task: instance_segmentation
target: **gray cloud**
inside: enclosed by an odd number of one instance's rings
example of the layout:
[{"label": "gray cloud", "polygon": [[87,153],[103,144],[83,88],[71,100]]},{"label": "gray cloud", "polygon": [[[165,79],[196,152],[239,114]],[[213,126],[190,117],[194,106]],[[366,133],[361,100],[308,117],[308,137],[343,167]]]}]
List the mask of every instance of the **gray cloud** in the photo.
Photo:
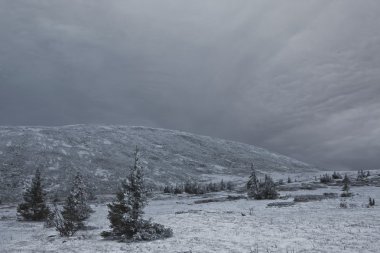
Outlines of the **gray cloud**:
[{"label": "gray cloud", "polygon": [[380,23],[380,3],[376,0],[296,0],[292,1],[258,0],[161,1],[97,0],[92,1],[0,0],[0,125],[58,125],[80,123],[100,123],[142,125],[178,129],[251,143],[321,166],[344,168],[377,167],[379,163],[380,139],[380,35],[378,27]]}]

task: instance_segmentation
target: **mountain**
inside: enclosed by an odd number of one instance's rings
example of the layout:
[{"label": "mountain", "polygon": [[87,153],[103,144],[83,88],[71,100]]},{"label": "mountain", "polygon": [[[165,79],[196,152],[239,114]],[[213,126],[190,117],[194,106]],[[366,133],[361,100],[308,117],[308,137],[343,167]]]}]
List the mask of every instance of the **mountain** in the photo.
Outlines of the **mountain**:
[{"label": "mountain", "polygon": [[77,171],[81,172],[97,193],[112,193],[116,188],[120,179],[125,177],[127,169],[132,163],[132,156],[136,145],[140,149],[148,184],[153,187],[170,183],[184,182],[189,179],[207,181],[224,179],[237,181],[248,176],[251,162],[260,172],[271,173],[296,173],[310,171],[314,171],[315,167],[293,159],[251,145],[177,131],[144,127],[88,125],[75,125],[59,127],[0,127],[0,195],[2,200],[13,200],[19,198],[24,185],[33,175],[36,168],[42,169],[46,184],[51,194],[57,192],[61,193],[66,191],[70,180]]}]

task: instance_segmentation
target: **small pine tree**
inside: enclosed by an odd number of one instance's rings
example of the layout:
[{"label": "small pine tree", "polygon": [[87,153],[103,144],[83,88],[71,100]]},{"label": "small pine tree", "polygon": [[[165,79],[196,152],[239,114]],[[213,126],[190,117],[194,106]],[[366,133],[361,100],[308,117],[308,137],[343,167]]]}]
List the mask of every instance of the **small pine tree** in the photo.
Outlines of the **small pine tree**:
[{"label": "small pine tree", "polygon": [[370,196],[369,198],[369,205],[367,206],[371,207],[375,206],[375,199],[372,199]]},{"label": "small pine tree", "polygon": [[89,217],[92,210],[87,201],[88,194],[87,194],[85,185],[83,181],[83,178],[79,172],[75,177],[73,183],[70,193],[66,200],[63,208],[62,215],[65,220],[69,220],[75,223],[79,230],[84,227],[84,221]]},{"label": "small pine tree", "polygon": [[259,189],[259,181],[256,175],[256,172],[252,163],[251,168],[251,174],[247,183],[246,188],[247,186],[248,196],[250,198],[254,198],[257,196]]},{"label": "small pine tree", "polygon": [[363,171],[365,170],[358,170],[357,175],[357,181],[363,181],[367,179],[368,175],[368,172],[367,174]]},{"label": "small pine tree", "polygon": [[140,156],[137,146],[134,155],[134,164],[130,171],[126,184],[125,183],[126,195],[128,196],[127,203],[131,208],[130,213],[130,217],[132,224],[137,231],[138,225],[140,220],[141,220],[144,213],[143,209],[147,204],[147,192],[145,187],[144,180],[143,168],[140,161]]},{"label": "small pine tree", "polygon": [[344,179],[342,181],[343,185],[342,189],[343,193],[340,195],[343,197],[347,197],[351,196],[351,193],[349,192],[350,188],[350,181],[347,175],[348,174],[345,174]]},{"label": "small pine tree", "polygon": [[45,202],[45,196],[46,194],[43,189],[42,184],[41,174],[39,169],[37,169],[34,177],[32,181],[32,185],[26,191],[23,196],[24,202],[18,205],[17,210],[18,215],[22,216],[26,220],[37,221],[41,221],[46,220],[48,216],[50,211],[48,207]]},{"label": "small pine tree", "polygon": [[320,177],[320,182],[324,184],[331,183],[333,180],[331,176],[326,173],[325,175],[324,173],[324,175]]},{"label": "small pine tree", "polygon": [[226,189],[226,185],[224,181],[223,182],[223,178],[220,183],[220,190],[223,191]]},{"label": "small pine tree", "polygon": [[128,237],[132,237],[134,233],[133,228],[128,218],[130,218],[125,214],[129,214],[131,208],[127,203],[125,194],[126,190],[125,188],[125,184],[122,184],[122,186],[117,193],[115,201],[107,205],[109,210],[108,214],[108,218],[110,222],[110,226],[114,235],[119,236],[125,235]]},{"label": "small pine tree", "polygon": [[292,183],[292,181],[290,177],[288,177],[287,183]]},{"label": "small pine tree", "polygon": [[251,167],[252,171],[249,179],[246,186],[247,186],[248,194],[247,194],[249,198],[260,199],[275,199],[279,196],[276,189],[276,185],[271,177],[267,175],[265,175],[264,180],[264,182],[259,181],[256,175],[253,165]]},{"label": "small pine tree", "polygon": [[342,178],[341,174],[334,171],[332,175],[332,178],[335,179],[342,179]]},{"label": "small pine tree", "polygon": [[226,189],[229,191],[233,191],[235,186],[234,185],[231,181],[228,181],[226,185]]},{"label": "small pine tree", "polygon": [[161,225],[149,221],[143,220],[143,209],[147,203],[147,193],[144,182],[143,168],[140,163],[139,151],[137,146],[134,155],[134,164],[130,169],[129,174],[124,182],[122,182],[122,186],[116,196],[116,200],[112,203],[108,205],[109,211],[108,218],[110,220],[112,232],[105,231],[100,234],[104,237],[115,237],[124,240],[152,240],[166,238],[172,236],[172,230]]},{"label": "small pine tree", "polygon": [[53,225],[60,234],[60,236],[63,236],[68,237],[72,236],[77,232],[79,228],[78,224],[71,219],[69,218],[64,218],[61,211],[58,208],[56,204],[54,206],[54,210],[52,220]]},{"label": "small pine tree", "polygon": [[262,198],[265,199],[276,199],[278,196],[277,189],[276,191],[276,186],[273,180],[270,176],[266,175],[265,176],[264,183],[262,187],[261,185],[262,191],[261,189]]}]

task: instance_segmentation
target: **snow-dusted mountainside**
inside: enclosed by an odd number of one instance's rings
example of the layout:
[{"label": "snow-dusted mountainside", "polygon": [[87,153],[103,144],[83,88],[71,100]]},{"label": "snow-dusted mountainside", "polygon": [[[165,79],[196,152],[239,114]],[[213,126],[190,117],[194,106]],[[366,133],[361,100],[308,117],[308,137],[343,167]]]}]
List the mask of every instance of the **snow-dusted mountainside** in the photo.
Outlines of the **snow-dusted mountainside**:
[{"label": "snow-dusted mountainside", "polygon": [[182,182],[188,179],[206,180],[217,180],[228,177],[234,180],[248,176],[252,161],[259,171],[271,173],[275,172],[284,173],[289,173],[311,171],[316,168],[302,162],[250,145],[177,131],[141,127],[77,125],[60,127],[0,127],[0,193],[3,200],[17,198],[26,180],[30,179],[36,168],[41,168],[50,192],[66,190],[67,183],[76,171],[80,171],[96,189],[98,193],[112,193],[117,186],[120,178],[126,176],[126,168],[131,165],[133,152],[136,145],[140,148],[148,182],[153,186],[168,183]]}]

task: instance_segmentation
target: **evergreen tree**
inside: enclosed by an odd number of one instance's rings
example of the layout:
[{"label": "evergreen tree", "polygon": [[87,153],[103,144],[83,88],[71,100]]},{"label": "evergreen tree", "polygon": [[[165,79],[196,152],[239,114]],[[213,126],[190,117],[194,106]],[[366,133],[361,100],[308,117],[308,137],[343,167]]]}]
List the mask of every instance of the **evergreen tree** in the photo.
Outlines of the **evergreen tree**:
[{"label": "evergreen tree", "polygon": [[349,192],[350,188],[350,181],[347,175],[348,174],[345,174],[344,179],[342,181],[343,185],[342,189],[343,193],[340,195],[343,197],[347,197],[351,196],[351,193]]},{"label": "evergreen tree", "polygon": [[251,168],[251,174],[248,181],[246,186],[248,191],[248,197],[251,198],[255,198],[255,196],[257,196],[259,188],[259,181],[256,175],[256,172],[252,163]]},{"label": "evergreen tree", "polygon": [[[117,193],[115,201],[108,205],[109,210],[108,219],[110,220],[113,236],[124,236],[131,239],[139,230],[139,224],[141,224],[142,216],[144,214],[143,209],[147,203],[146,191],[144,186],[142,166],[141,167],[139,153],[137,147],[134,154],[134,165],[130,168],[128,177],[122,183],[121,187]],[[102,234],[107,236],[107,233]]]},{"label": "evergreen tree", "polygon": [[125,181],[124,181],[116,196],[116,200],[107,206],[109,207],[108,219],[110,220],[112,232],[105,231],[100,234],[104,237],[115,237],[124,240],[151,240],[170,237],[172,236],[172,230],[161,225],[149,221],[143,220],[143,209],[147,203],[147,193],[144,182],[143,168],[140,163],[139,150],[136,148],[134,155],[134,162]]},{"label": "evergreen tree", "polygon": [[264,199],[276,199],[278,196],[277,189],[276,191],[276,186],[273,180],[270,176],[266,175],[265,176],[264,182],[262,186],[259,187],[263,190],[261,190],[261,198]]},{"label": "evergreen tree", "polygon": [[126,193],[127,197],[127,203],[130,208],[130,218],[132,226],[137,230],[139,222],[142,218],[143,214],[144,214],[143,209],[147,204],[147,192],[145,187],[144,180],[143,168],[140,161],[140,157],[138,148],[136,147],[134,155],[134,164],[130,171],[128,178],[127,176],[127,181],[125,185]]},{"label": "evergreen tree", "polygon": [[234,190],[234,184],[230,181],[228,181],[226,187],[227,190],[230,191]]},{"label": "evergreen tree", "polygon": [[249,179],[247,183],[248,196],[249,198],[260,199],[275,199],[279,196],[276,189],[276,185],[271,177],[267,175],[265,175],[264,182],[261,182],[257,177],[253,165],[251,167],[252,171]]},{"label": "evergreen tree", "polygon": [[220,183],[220,190],[223,191],[226,189],[226,185],[224,181],[223,182],[223,178]]},{"label": "evergreen tree", "polygon": [[70,217],[64,218],[61,211],[58,208],[56,204],[55,203],[54,208],[52,222],[56,229],[60,234],[61,236],[65,236],[68,237],[72,236],[78,231],[79,227],[77,223],[73,221],[74,220]]},{"label": "evergreen tree", "polygon": [[122,184],[122,186],[119,190],[116,195],[116,200],[113,202],[107,205],[109,210],[108,214],[108,218],[111,224],[110,223],[111,230],[112,228],[113,235],[118,236],[126,235],[128,237],[133,237],[134,231],[132,225],[129,218],[129,214],[131,209],[126,200],[126,193],[125,184]]},{"label": "evergreen tree", "polygon": [[40,221],[45,220],[48,216],[50,211],[48,207],[45,202],[45,196],[46,194],[43,189],[42,184],[41,174],[39,169],[37,169],[31,185],[26,191],[23,196],[24,202],[18,205],[17,210],[18,214],[22,216],[25,220]]},{"label": "evergreen tree", "polygon": [[88,195],[86,191],[86,187],[83,181],[83,178],[79,172],[75,177],[73,183],[70,193],[65,202],[62,213],[63,219],[74,222],[78,228],[78,229],[83,228],[84,224],[83,222],[89,217],[92,210],[87,201]]}]

